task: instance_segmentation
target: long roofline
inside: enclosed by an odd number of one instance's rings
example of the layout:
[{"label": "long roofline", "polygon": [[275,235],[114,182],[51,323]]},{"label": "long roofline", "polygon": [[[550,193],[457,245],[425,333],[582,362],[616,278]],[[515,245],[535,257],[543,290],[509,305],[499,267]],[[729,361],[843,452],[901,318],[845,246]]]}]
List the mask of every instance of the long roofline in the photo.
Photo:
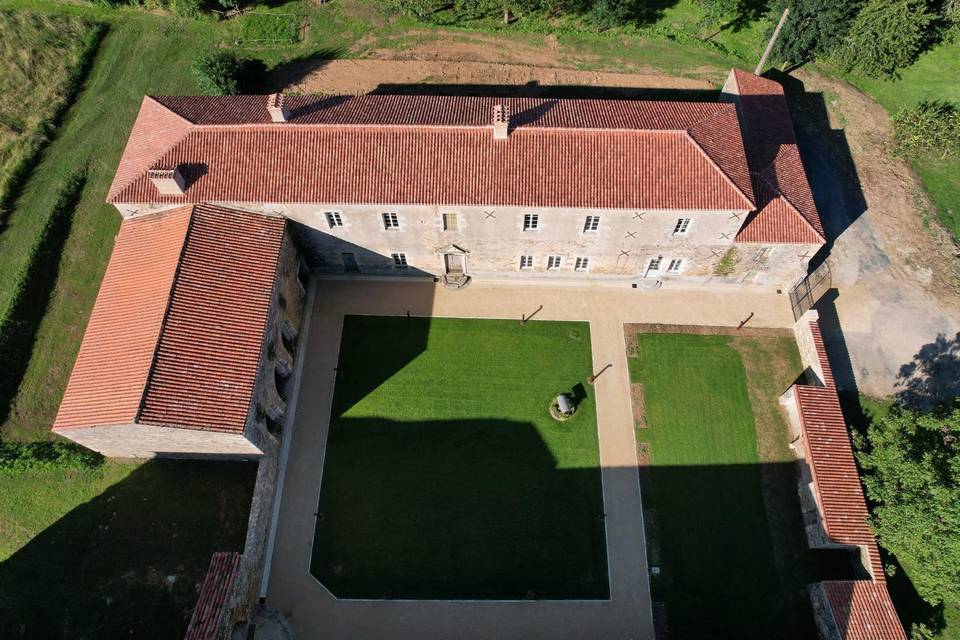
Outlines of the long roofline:
[{"label": "long roofline", "polygon": [[[331,105],[279,123],[252,120],[263,117],[252,108],[256,100],[265,100],[265,96],[237,96],[221,98],[146,96],[107,199],[111,203],[138,204],[170,202],[169,199],[146,197],[129,193],[129,188],[165,155],[191,135],[217,131],[394,131],[479,130],[492,129],[492,123],[478,121],[478,109],[498,99],[424,96],[363,96],[345,97],[338,102],[329,96],[313,97]],[[712,156],[691,129],[729,109],[726,103],[566,99],[558,100],[514,98],[502,100],[529,107],[519,114],[512,126],[515,132],[583,133],[617,135],[661,135],[673,132],[683,135],[732,191],[724,202],[711,206],[702,203],[692,208],[720,210],[734,208],[730,197],[738,198],[747,210],[757,208],[750,181],[736,178],[724,165],[729,162],[746,164],[739,132],[734,132],[740,158],[729,154],[723,162]],[[154,132],[138,126],[145,117],[155,114],[158,109],[173,116],[182,128],[152,145],[144,145],[137,137],[153,137]],[[325,117],[343,119],[371,117],[374,121],[332,122],[302,122],[298,118],[313,118],[327,109],[341,111]],[[598,208],[625,209],[683,209],[691,206],[650,206],[643,202],[624,202],[622,206],[592,205]],[[177,202],[260,202],[261,198],[244,198],[238,192],[237,196],[209,197]],[[453,115],[442,113],[442,122],[416,122],[417,117],[431,117],[431,109],[446,108],[449,101]],[[558,104],[565,105],[558,114],[544,116],[549,110],[525,118],[522,114],[532,109]],[[414,114],[389,113],[391,102],[394,109],[411,99],[418,110]],[[188,111],[202,112],[205,101],[210,101],[210,119],[206,122]],[[359,199],[364,204],[420,204],[416,200],[393,202]],[[609,127],[580,123],[592,117],[608,118]],[[531,206],[563,207],[578,206],[591,207],[590,203],[575,205],[563,203],[531,203]],[[464,201],[436,202],[449,206],[472,206],[480,203],[469,199]],[[630,121],[661,122],[663,126],[622,126]],[[360,100],[357,111],[351,114],[342,106],[352,100]],[[144,156],[143,146],[151,146],[149,164]],[[505,199],[501,206],[515,206],[519,204]],[[483,205],[493,205],[493,197],[483,199]],[[186,104],[182,109],[173,108],[170,102]],[[288,200],[292,202],[313,202],[311,198]],[[239,113],[229,112],[235,102]],[[440,106],[430,104],[439,100]]]}]

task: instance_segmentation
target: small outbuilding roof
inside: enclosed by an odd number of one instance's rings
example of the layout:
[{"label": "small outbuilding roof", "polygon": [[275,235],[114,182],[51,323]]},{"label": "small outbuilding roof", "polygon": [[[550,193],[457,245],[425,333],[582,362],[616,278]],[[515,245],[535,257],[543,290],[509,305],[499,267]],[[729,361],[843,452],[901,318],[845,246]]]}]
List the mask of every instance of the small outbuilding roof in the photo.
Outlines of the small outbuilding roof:
[{"label": "small outbuilding roof", "polygon": [[105,425],[147,424],[242,433],[251,402],[285,226],[284,219],[208,205],[190,205],[123,221],[54,425],[55,430]]}]

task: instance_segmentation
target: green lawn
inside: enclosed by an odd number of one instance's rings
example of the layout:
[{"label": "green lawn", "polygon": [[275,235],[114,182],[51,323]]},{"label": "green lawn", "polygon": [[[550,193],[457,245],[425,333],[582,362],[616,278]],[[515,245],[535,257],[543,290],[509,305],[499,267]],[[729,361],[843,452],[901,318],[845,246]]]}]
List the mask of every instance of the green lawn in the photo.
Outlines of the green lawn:
[{"label": "green lawn", "polygon": [[[595,405],[586,379],[591,373],[590,333],[587,323],[533,322],[522,328],[517,321],[351,317],[345,318],[331,428],[325,459],[311,572],[340,597],[551,599],[608,597],[608,590]],[[547,414],[550,400],[562,391],[583,394],[577,414],[565,423],[556,422]]]},{"label": "green lawn", "polygon": [[645,508],[651,512],[647,525],[652,562],[661,565],[661,575],[653,580],[654,600],[665,602],[672,638],[807,638],[815,635],[803,589],[806,582],[802,533],[794,467],[785,454],[786,427],[775,400],[801,370],[795,346],[790,338],[734,338],[718,335],[642,334],[637,335],[637,355],[630,360],[632,381],[643,384],[647,427],[637,429],[638,442],[649,445],[650,466],[642,469]]},{"label": "green lawn", "polygon": [[35,471],[15,475],[0,472],[0,637],[7,639],[152,638],[183,638],[212,551],[242,551],[257,465],[245,463],[154,461],[139,464],[110,461],[95,469]]},{"label": "green lawn", "polygon": [[[960,105],[960,38],[953,41],[942,43],[920,56],[914,64],[900,72],[897,78],[891,80],[870,78],[853,75],[846,77],[850,82],[882,104],[891,115],[906,107],[911,107],[922,101],[946,100]],[[960,182],[957,178],[960,173],[960,156],[944,159],[933,157],[913,162],[913,166],[919,175],[937,210],[940,220],[960,242]]]}]

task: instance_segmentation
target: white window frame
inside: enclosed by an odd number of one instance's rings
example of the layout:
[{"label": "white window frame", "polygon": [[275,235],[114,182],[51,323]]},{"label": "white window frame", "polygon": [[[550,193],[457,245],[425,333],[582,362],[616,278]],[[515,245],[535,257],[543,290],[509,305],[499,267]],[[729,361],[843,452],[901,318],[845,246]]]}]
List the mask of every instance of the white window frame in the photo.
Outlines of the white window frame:
[{"label": "white window frame", "polygon": [[562,266],[562,255],[549,255],[547,259],[547,270],[559,270]]},{"label": "white window frame", "polygon": [[594,233],[598,232],[600,223],[600,216],[596,215],[588,215],[585,219],[583,229],[583,233]]},{"label": "white window frame", "polygon": [[648,262],[647,268],[644,274],[655,274],[659,273],[662,265],[663,257],[662,255],[658,255],[657,257],[651,258]]},{"label": "white window frame", "polygon": [[383,212],[382,215],[383,226],[385,231],[398,230],[400,226],[398,213],[394,212]]},{"label": "white window frame", "polygon": [[334,211],[326,211],[324,212],[329,228],[343,227],[343,223],[341,213],[340,211]]},{"label": "white window frame", "polygon": [[575,271],[581,272],[585,272],[589,271],[589,257],[581,257],[577,256],[575,260]]},{"label": "white window frame", "polygon": [[679,274],[682,272],[683,264],[683,258],[671,258],[670,262],[666,271],[666,273],[671,274]]},{"label": "white window frame", "polygon": [[539,213],[528,213],[524,214],[523,221],[523,231],[537,231],[540,229],[539,222]]},{"label": "white window frame", "polygon": [[533,269],[534,259],[533,255],[520,255],[520,263],[519,270],[529,270]]},{"label": "white window frame", "polygon": [[689,231],[689,228],[692,222],[692,218],[678,218],[672,235],[676,236],[680,236],[687,235]]},{"label": "white window frame", "polygon": [[[443,212],[441,215],[441,222],[444,232],[457,232],[460,230],[459,219],[459,215],[455,212]],[[450,226],[448,225],[448,215],[452,220],[454,225]]]},{"label": "white window frame", "polygon": [[404,269],[408,268],[408,264],[406,254],[403,252],[394,252],[390,254],[394,264],[394,268],[399,269]]}]

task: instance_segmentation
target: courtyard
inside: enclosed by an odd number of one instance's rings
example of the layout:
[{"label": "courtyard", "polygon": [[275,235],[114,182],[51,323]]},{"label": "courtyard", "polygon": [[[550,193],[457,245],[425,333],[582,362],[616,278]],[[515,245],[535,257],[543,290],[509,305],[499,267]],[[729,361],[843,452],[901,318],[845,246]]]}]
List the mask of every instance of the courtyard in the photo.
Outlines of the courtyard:
[{"label": "courtyard", "polygon": [[[782,297],[762,291],[660,291],[652,293],[614,287],[574,288],[474,283],[467,295],[425,282],[391,282],[316,280],[293,423],[263,597],[288,620],[296,636],[338,638],[503,637],[548,638],[652,638],[653,615],[624,325],[631,322],[704,321],[735,327],[750,311],[757,326],[790,327],[793,318]],[[546,415],[549,398],[559,392],[573,393],[578,382],[586,395],[574,420],[560,425]],[[604,555],[593,540],[605,542],[605,584],[588,578]],[[476,510],[496,517],[503,528],[488,530]],[[408,472],[417,465],[429,478],[418,485]],[[512,584],[504,578],[503,561],[521,578]],[[520,516],[523,495],[538,501]],[[590,481],[590,475],[599,475],[603,502]],[[459,557],[443,545],[460,538]],[[591,372],[600,374],[592,386],[584,380]],[[559,493],[563,504],[543,504]],[[519,319],[537,312],[522,330]],[[364,361],[365,370],[354,370],[351,361]],[[434,579],[445,570],[452,572],[444,582]],[[414,515],[421,524],[400,526]],[[390,518],[368,511],[384,507]],[[516,486],[533,479],[544,486]],[[562,531],[567,540],[541,532]],[[494,469],[483,469],[480,460],[492,461]],[[356,565],[362,553],[371,564]],[[501,565],[480,566],[495,557]]]},{"label": "courtyard", "polygon": [[[586,384],[591,372],[589,325],[581,322],[531,322],[523,326],[512,320],[346,316],[344,322],[320,498],[311,572],[339,598],[482,599],[524,599],[607,598],[608,592],[595,404]],[[549,417],[548,405],[560,392],[576,399],[578,410],[563,423]]]}]

